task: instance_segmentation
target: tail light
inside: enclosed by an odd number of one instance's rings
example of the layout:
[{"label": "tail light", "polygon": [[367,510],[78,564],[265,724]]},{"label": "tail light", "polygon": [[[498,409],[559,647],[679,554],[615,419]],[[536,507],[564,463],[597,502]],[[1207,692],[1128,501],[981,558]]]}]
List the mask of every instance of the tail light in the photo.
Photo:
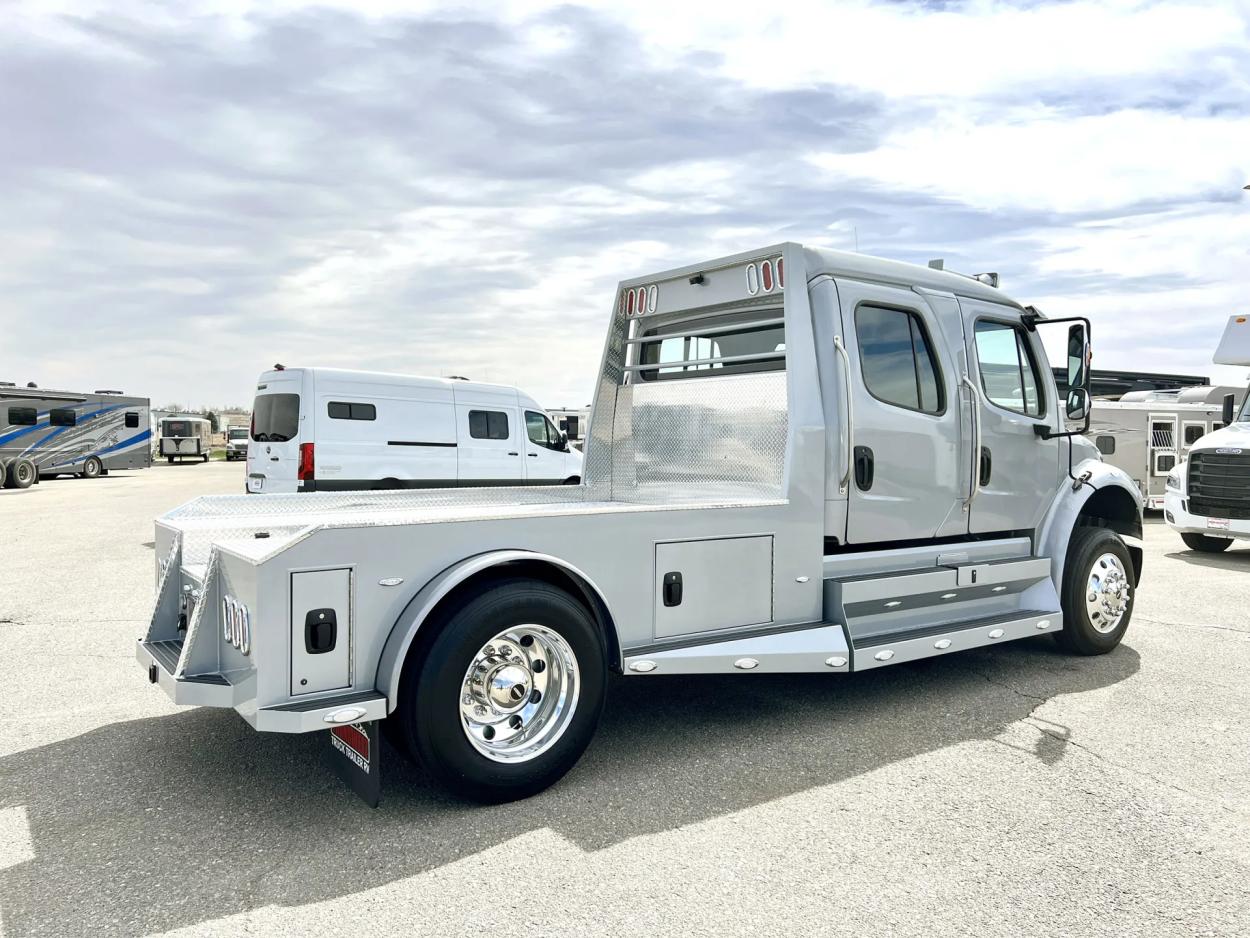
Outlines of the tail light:
[{"label": "tail light", "polygon": [[314,448],[314,444],[310,442],[300,444],[299,449],[299,462],[297,474],[297,480],[302,481],[313,480],[315,475]]},{"label": "tail light", "polygon": [[253,411],[250,422],[250,436],[253,440],[255,437],[255,423],[256,419]]}]

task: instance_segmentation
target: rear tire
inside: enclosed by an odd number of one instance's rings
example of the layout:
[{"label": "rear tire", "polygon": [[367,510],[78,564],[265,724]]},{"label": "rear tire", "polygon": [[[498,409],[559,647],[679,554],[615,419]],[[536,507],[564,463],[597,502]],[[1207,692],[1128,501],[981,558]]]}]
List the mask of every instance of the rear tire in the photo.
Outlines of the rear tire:
[{"label": "rear tire", "polygon": [[32,461],[26,458],[18,458],[10,463],[8,467],[8,484],[15,489],[27,489],[36,481],[37,471]]},{"label": "rear tire", "polygon": [[209,454],[202,454],[202,460],[205,464],[206,463],[208,462],[210,457]]},{"label": "rear tire", "polygon": [[173,465],[174,463],[174,457],[172,456],[167,456],[167,461],[169,465]]},{"label": "rear tire", "polygon": [[607,665],[602,634],[585,607],[566,592],[541,581],[513,578],[496,584],[426,627],[440,629],[430,642],[411,654],[403,672],[392,734],[452,793],[477,801],[495,803],[528,797],[550,786],[572,768],[587,747],[600,719],[605,696]]},{"label": "rear tire", "polygon": [[82,477],[88,479],[96,479],[101,475],[103,467],[99,459],[93,456],[88,458],[83,466]]},{"label": "rear tire", "polygon": [[1081,526],[1074,529],[1069,545],[1064,571],[1061,598],[1064,626],[1062,632],[1054,633],[1055,641],[1068,653],[1083,655],[1099,655],[1112,651],[1120,642],[1131,619],[1136,587],[1134,569],[1127,547],[1117,534],[1107,528]]},{"label": "rear tire", "polygon": [[7,487],[7,469],[5,463],[0,463],[0,488]]},{"label": "rear tire", "polygon": [[1215,537],[1194,533],[1182,533],[1181,537],[1186,546],[1193,550],[1209,553],[1219,553],[1227,550],[1232,543],[1232,539]]}]

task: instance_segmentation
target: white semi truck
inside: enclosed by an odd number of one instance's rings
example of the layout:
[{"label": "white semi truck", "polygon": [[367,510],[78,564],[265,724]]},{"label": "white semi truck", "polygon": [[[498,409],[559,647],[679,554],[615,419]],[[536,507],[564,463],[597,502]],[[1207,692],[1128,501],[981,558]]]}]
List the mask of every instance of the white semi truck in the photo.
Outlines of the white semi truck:
[{"label": "white semi truck", "polygon": [[[1249,393],[1235,411],[1233,395],[1225,395],[1223,403],[1222,428],[1202,436],[1189,449],[1187,459],[1173,468],[1166,480],[1164,515],[1166,523],[1179,533],[1188,548],[1204,552],[1223,552],[1236,539],[1250,538],[1250,397]],[[1250,366],[1250,317],[1234,315],[1230,317],[1213,359],[1216,364]]]},{"label": "white semi truck", "polygon": [[[1129,623],[1142,560],[1140,496],[1132,482],[1078,435],[1088,418],[1088,323],[1047,320],[983,280],[896,262],[788,243],[622,282],[613,305],[594,402],[581,486],[201,497],[156,522],[157,596],[149,630],[136,649],[149,678],[180,704],[232,707],[258,731],[329,733],[345,778],[371,803],[377,803],[378,729],[462,796],[494,802],[533,794],[557,780],[579,759],[599,720],[609,670],[640,681],[670,675],[820,672],[835,676],[1045,634],[1076,655],[1115,649]],[[1062,329],[1072,389],[1060,400],[1038,331]]]}]

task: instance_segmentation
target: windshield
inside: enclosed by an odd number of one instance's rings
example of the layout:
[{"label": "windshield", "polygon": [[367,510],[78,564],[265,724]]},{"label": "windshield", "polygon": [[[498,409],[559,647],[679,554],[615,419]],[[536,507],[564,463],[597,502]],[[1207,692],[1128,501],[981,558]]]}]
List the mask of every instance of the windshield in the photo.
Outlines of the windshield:
[{"label": "windshield", "polygon": [[247,439],[249,431],[245,428],[232,428],[229,432],[229,438],[231,441]]},{"label": "windshield", "polygon": [[1235,418],[1235,422],[1245,422],[1250,421],[1250,392],[1248,392],[1243,400],[1240,409]]},{"label": "windshield", "polygon": [[163,435],[167,437],[176,438],[186,438],[192,435],[190,422],[186,420],[165,420],[163,423]]},{"label": "windshield", "polygon": [[300,398],[298,394],[278,393],[257,396],[254,403],[252,431],[252,439],[259,442],[284,442],[293,439],[298,433]]}]

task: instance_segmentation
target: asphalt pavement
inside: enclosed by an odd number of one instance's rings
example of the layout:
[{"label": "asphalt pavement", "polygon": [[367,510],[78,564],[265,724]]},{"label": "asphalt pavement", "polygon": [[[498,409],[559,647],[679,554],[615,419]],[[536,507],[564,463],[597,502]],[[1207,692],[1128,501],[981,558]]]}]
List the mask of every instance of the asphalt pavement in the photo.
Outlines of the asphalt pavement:
[{"label": "asphalt pavement", "polygon": [[391,749],[383,752],[383,805],[370,811],[328,771],[326,736],[257,735],[234,712],[175,708],[134,662],[133,643],[145,630],[153,589],[153,517],[199,494],[242,492],[242,464],[156,466],[94,480],[52,479],[24,492],[0,491],[0,936],[227,935],[711,935],[1247,935],[1250,920],[1250,546],[1213,556],[1195,554],[1155,518],[1147,525],[1145,571],[1126,641],[1104,658],[1068,658],[1047,637],[854,675],[616,678],[600,730],[583,760],[557,787],[524,802],[486,808],[454,800]]}]

